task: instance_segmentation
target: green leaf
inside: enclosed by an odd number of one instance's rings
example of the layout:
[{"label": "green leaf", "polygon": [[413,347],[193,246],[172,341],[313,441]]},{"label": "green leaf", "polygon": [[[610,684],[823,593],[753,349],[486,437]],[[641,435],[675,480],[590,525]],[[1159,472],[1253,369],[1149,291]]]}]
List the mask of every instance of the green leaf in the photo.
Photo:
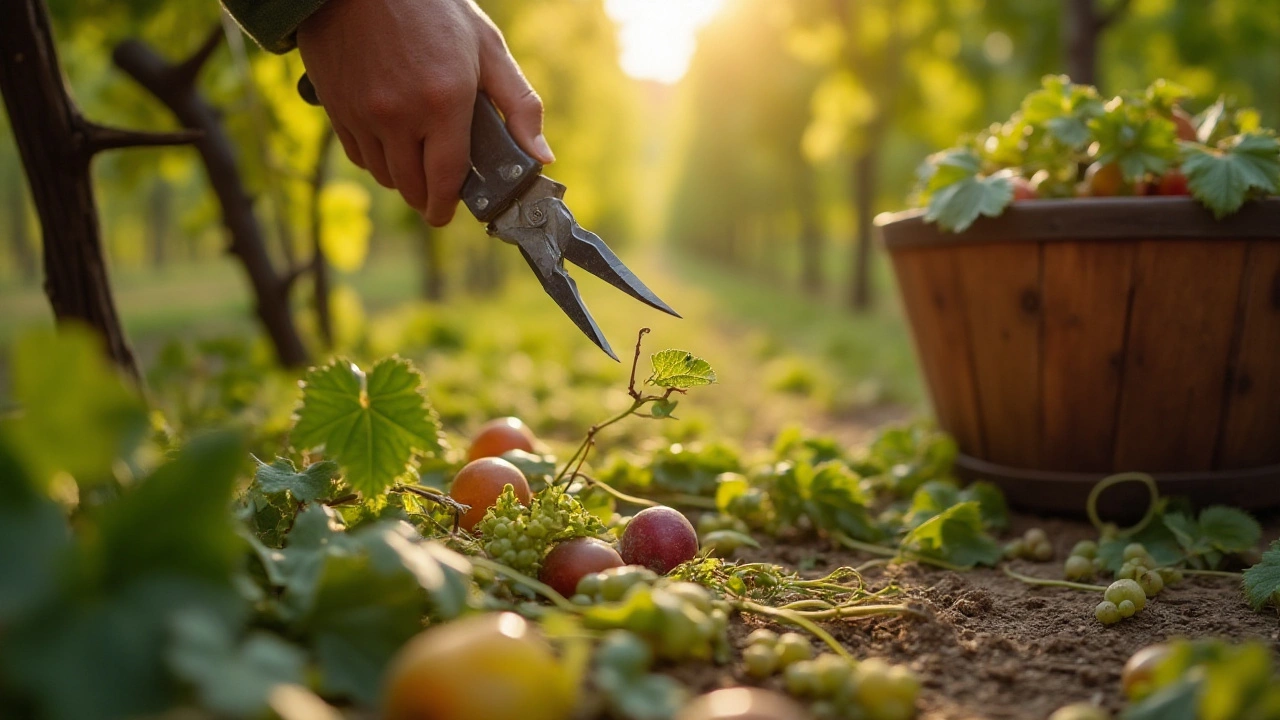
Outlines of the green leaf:
[{"label": "green leaf", "polygon": [[651,413],[654,418],[663,419],[674,418],[673,413],[678,404],[678,401],[665,398],[661,398],[653,402]]},{"label": "green leaf", "polygon": [[1042,88],[1029,94],[1022,103],[1021,114],[1028,124],[1045,126],[1054,138],[1071,148],[1078,148],[1086,144],[1090,137],[1087,121],[1104,113],[1103,104],[1092,86],[1072,84],[1067,76],[1058,75],[1043,77]]},{"label": "green leaf", "polygon": [[1197,699],[1202,685],[1202,679],[1188,678],[1166,686],[1135,704],[1128,706],[1120,715],[1121,720],[1199,720]]},{"label": "green leaf", "polygon": [[[1130,536],[1111,539],[1099,543],[1098,555],[1108,572],[1116,573],[1124,564],[1123,553],[1125,547],[1131,543],[1142,543],[1159,566],[1175,565],[1184,559],[1184,551],[1176,536],[1164,522],[1157,518],[1139,533]],[[1175,513],[1164,515],[1165,519]]]},{"label": "green leaf", "polygon": [[1213,547],[1225,553],[1237,553],[1249,550],[1257,545],[1261,539],[1262,530],[1257,520],[1243,510],[1225,506],[1210,506],[1201,511],[1199,518],[1199,525],[1204,536]]},{"label": "green leaf", "polygon": [[1273,542],[1257,564],[1243,572],[1243,578],[1245,595],[1252,607],[1257,611],[1270,602],[1280,608],[1280,539]]},{"label": "green leaf", "polygon": [[1088,121],[1097,144],[1097,162],[1104,165],[1114,163],[1119,166],[1126,180],[1133,182],[1140,180],[1148,173],[1162,174],[1178,156],[1176,128],[1171,120],[1153,114],[1145,107],[1116,98],[1107,104],[1105,114]]},{"label": "green leaf", "polygon": [[1194,196],[1214,213],[1216,218],[1221,218],[1236,212],[1247,198],[1250,192],[1275,193],[1280,190],[1280,141],[1273,136],[1259,133],[1249,133],[1229,137],[1213,149],[1196,143],[1182,143],[1182,171],[1187,176],[1189,189]]},{"label": "green leaf", "polygon": [[713,384],[717,381],[716,374],[708,362],[683,350],[668,349],[652,354],[651,359],[653,370],[647,382],[653,386],[680,390]]},{"label": "green leaf", "polygon": [[263,493],[268,495],[288,494],[294,501],[308,503],[332,497],[333,479],[338,473],[338,464],[332,461],[322,461],[311,464],[304,470],[299,472],[288,458],[278,458],[269,465],[255,458],[258,465],[255,481]]},{"label": "green leaf", "polygon": [[173,460],[159,468],[116,501],[106,505],[92,515],[96,525],[93,532],[84,535],[85,565],[104,586],[118,585],[150,574],[163,573],[202,578],[218,583],[225,583],[241,557],[242,546],[229,508],[236,478],[246,453],[242,440],[236,433],[225,432],[198,437],[189,442]]},{"label": "green leaf", "polygon": [[873,542],[880,540],[884,535],[873,521],[866,499],[859,486],[860,478],[842,463],[832,461],[817,466],[808,481],[805,506],[806,513],[816,529],[828,532],[840,532],[858,540]]},{"label": "green leaf", "polygon": [[993,566],[1001,559],[1003,552],[999,544],[984,532],[980,506],[975,500],[956,504],[912,530],[902,541],[901,549],[942,560],[966,568],[981,565]]},{"label": "green leaf", "polygon": [[953,151],[938,159],[938,170],[929,182],[930,192],[924,221],[935,222],[944,229],[958,233],[968,229],[980,215],[991,217],[999,216],[1013,200],[1012,174],[1008,171],[1002,171],[990,176],[979,175],[979,158],[970,150]]},{"label": "green leaf", "polygon": [[292,435],[295,444],[301,447],[324,446],[326,454],[338,461],[346,471],[345,480],[355,489],[368,495],[379,493],[409,472],[414,451],[432,456],[442,451],[439,422],[421,393],[423,380],[408,361],[393,357],[378,362],[367,376],[354,364],[341,360],[308,372],[303,385],[303,399]]},{"label": "green leaf", "polygon": [[215,614],[199,609],[180,611],[171,622],[174,639],[167,655],[169,664],[176,674],[195,685],[204,707],[236,717],[257,717],[263,714],[271,691],[280,684],[303,684],[306,655],[302,650],[272,635],[256,631],[238,643],[234,640],[237,628]]},{"label": "green leaf", "polygon": [[56,334],[50,329],[21,336],[11,351],[13,396],[22,408],[19,418],[5,422],[4,431],[14,439],[11,445],[26,460],[37,488],[44,488],[55,471],[66,471],[83,484],[111,478],[113,460],[127,456],[149,428],[144,405],[105,358],[99,338],[86,328],[74,324],[61,326]]},{"label": "green leaf", "polygon": [[70,544],[71,535],[67,522],[58,506],[49,501],[0,506],[0,546],[3,550],[4,561],[0,563],[0,627],[10,625],[16,618],[46,602],[56,585],[59,560]]}]

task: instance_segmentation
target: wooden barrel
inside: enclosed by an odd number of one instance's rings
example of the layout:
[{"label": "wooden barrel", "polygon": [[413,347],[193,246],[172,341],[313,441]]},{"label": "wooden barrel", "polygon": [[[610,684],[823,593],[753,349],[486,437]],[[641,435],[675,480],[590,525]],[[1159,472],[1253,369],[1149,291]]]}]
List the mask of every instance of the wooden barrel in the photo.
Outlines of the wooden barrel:
[{"label": "wooden barrel", "polygon": [[983,218],[959,235],[923,222],[921,210],[876,218],[883,242],[890,252],[918,354],[939,424],[959,441],[961,473],[998,482],[1015,505],[1032,510],[1080,512],[1091,485],[1106,474],[1135,470],[1153,473],[1165,493],[1184,496],[1199,504],[1224,503],[1257,509],[1280,506],[1280,197],[1248,202],[1238,213],[1219,222],[1191,198],[1155,197],[1024,201],[1014,204],[998,218]]}]

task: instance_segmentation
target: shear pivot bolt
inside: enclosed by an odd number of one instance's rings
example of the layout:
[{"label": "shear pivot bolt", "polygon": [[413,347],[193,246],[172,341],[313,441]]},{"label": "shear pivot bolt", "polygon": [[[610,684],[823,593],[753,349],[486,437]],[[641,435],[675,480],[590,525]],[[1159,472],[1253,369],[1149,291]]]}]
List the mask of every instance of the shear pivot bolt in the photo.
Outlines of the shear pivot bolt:
[{"label": "shear pivot bolt", "polygon": [[481,196],[475,199],[475,205],[477,209],[482,210],[486,209],[489,204],[489,199],[486,197]]}]

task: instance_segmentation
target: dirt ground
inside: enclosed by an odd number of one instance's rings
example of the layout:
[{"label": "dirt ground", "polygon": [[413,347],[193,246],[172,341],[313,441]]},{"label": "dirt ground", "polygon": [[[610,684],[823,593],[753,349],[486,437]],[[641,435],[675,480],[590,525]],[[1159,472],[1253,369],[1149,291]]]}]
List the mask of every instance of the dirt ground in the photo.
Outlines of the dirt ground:
[{"label": "dirt ground", "polygon": [[[1264,640],[1280,655],[1280,616],[1272,609],[1257,614],[1246,605],[1237,579],[1191,576],[1160,594],[1134,617],[1107,628],[1092,617],[1100,595],[1067,589],[1029,586],[990,568],[959,573],[912,564],[868,569],[863,575],[873,588],[893,581],[934,615],[930,620],[898,618],[855,620],[826,627],[858,657],[878,656],[912,667],[924,683],[919,716],[922,720],[1042,719],[1067,703],[1095,700],[1113,711],[1121,709],[1120,670],[1130,654],[1147,645],[1175,637],[1217,637]],[[1060,580],[1062,563],[1075,541],[1097,536],[1086,522],[1017,516],[1012,531],[1017,534],[1034,525],[1045,529],[1055,545],[1056,560],[1049,563],[1015,562],[1013,568],[1024,574]],[[865,562],[867,557],[809,547],[779,545],[754,551],[751,558],[793,566],[817,560],[815,571]],[[722,670],[695,678],[680,675],[705,689],[734,684],[754,684],[737,669],[732,676]],[[1266,520],[1265,541],[1280,537],[1280,516]],[[750,627],[738,629],[741,635],[760,623],[749,619]]]}]

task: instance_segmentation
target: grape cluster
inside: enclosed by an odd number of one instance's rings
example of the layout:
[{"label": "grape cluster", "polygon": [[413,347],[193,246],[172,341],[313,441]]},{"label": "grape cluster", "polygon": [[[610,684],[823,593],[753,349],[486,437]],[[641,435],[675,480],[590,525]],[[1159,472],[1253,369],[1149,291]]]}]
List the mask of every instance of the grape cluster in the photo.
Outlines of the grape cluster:
[{"label": "grape cluster", "polygon": [[1047,562],[1053,559],[1053,548],[1044,530],[1040,528],[1032,528],[1027,530],[1021,538],[1014,539],[1005,546],[1005,556],[1010,559],[1019,558],[1041,562]]},{"label": "grape cluster", "polygon": [[1110,625],[1132,616],[1143,609],[1146,605],[1147,597],[1142,587],[1135,581],[1131,579],[1119,579],[1108,586],[1104,594],[1104,599],[1097,607],[1095,611],[1095,617],[1105,625]]},{"label": "grape cluster", "polygon": [[616,602],[622,600],[633,587],[640,585],[652,585],[657,582],[660,576],[655,572],[643,566],[628,565],[586,575],[579,581],[573,601],[582,605],[590,605],[605,602]]},{"label": "grape cluster", "polygon": [[1074,545],[1064,565],[1064,577],[1069,580],[1085,580],[1091,578],[1102,569],[1101,561],[1098,557],[1098,548],[1096,542],[1089,540],[1081,540]]},{"label": "grape cluster", "polygon": [[614,596],[617,588],[629,585],[620,599],[590,606],[584,613],[584,622],[588,628],[600,630],[624,629],[642,637],[658,657],[672,661],[695,660],[724,662],[730,651],[727,635],[730,608],[727,603],[714,597],[706,588],[688,581],[651,585],[645,576],[632,577],[634,573],[619,573],[628,568],[616,568],[582,579],[576,598],[591,596],[588,591],[596,589],[600,596]]},{"label": "grape cluster", "polygon": [[811,644],[805,636],[791,632],[780,635],[762,627],[748,635],[743,661],[746,672],[760,681],[781,671],[789,694],[813,701],[810,708],[816,720],[908,720],[913,717],[921,683],[906,667],[890,665],[877,657],[858,662],[829,653],[814,656]]},{"label": "grape cluster", "polygon": [[520,503],[509,485],[475,528],[483,539],[483,549],[493,559],[527,575],[536,576],[546,555],[556,543],[577,537],[597,536],[607,532],[603,523],[583,507],[579,501],[559,486],[550,486],[534,495],[527,509]]},{"label": "grape cluster", "polygon": [[1147,597],[1152,597],[1159,593],[1167,585],[1181,580],[1182,574],[1175,568],[1156,568],[1157,564],[1145,547],[1139,543],[1131,543],[1125,547],[1123,557],[1125,562],[1115,576],[1120,579],[1134,580],[1141,586]]}]

